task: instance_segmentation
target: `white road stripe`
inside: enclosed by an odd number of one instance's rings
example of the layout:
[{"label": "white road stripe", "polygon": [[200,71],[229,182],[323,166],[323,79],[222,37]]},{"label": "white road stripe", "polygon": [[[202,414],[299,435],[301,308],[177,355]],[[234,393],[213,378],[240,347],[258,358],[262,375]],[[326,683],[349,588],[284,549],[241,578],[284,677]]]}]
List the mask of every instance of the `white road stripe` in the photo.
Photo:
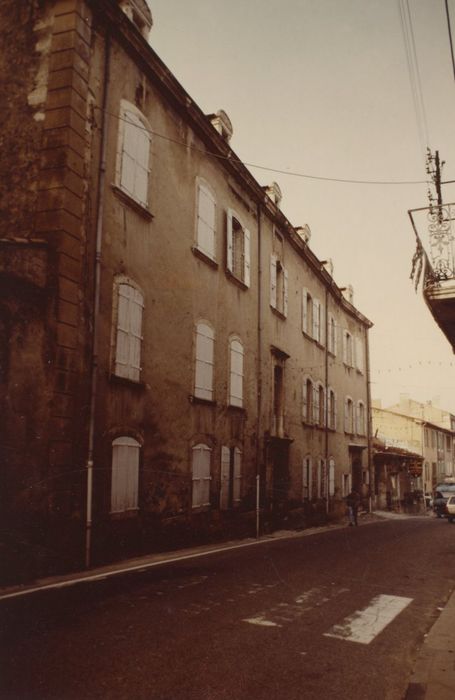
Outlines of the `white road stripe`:
[{"label": "white road stripe", "polygon": [[255,625],[271,627],[281,627],[281,625],[267,619],[261,615],[259,615],[252,618],[245,619],[242,621]]},{"label": "white road stripe", "polygon": [[379,595],[371,600],[369,606],[360,611],[357,611],[345,619],[341,624],[333,626],[331,630],[323,635],[333,637],[363,644],[368,644],[405,608],[412,602],[413,598],[385,595]]}]

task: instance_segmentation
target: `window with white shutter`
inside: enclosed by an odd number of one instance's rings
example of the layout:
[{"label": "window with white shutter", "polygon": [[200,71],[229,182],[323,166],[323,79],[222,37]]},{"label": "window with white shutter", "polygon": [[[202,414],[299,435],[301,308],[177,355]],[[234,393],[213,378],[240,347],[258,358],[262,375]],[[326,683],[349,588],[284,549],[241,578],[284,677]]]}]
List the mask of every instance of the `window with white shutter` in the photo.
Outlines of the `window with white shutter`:
[{"label": "window with white shutter", "polygon": [[120,112],[119,146],[117,160],[117,183],[119,187],[142,206],[148,207],[149,162],[151,139],[151,131],[145,118],[135,106],[122,100]]},{"label": "window with white shutter", "polygon": [[144,303],[142,293],[135,287],[125,282],[117,285],[117,313],[116,332],[114,374],[135,381],[139,381],[141,369],[142,319]]},{"label": "window with white shutter", "polygon": [[192,449],[192,508],[210,505],[210,492],[211,470],[211,448],[204,444],[197,444]]},{"label": "window with white shutter", "polygon": [[345,432],[352,434],[354,433],[354,405],[352,400],[350,397],[346,397],[345,402]]},{"label": "window with white shutter", "polygon": [[227,510],[230,506],[230,482],[231,460],[231,453],[230,448],[226,446],[222,446],[221,451],[221,473],[220,496],[220,509]]},{"label": "window with white shutter", "polygon": [[227,269],[232,275],[246,286],[250,287],[250,232],[244,227],[236,214],[230,208],[227,213],[227,252],[226,250]]},{"label": "window with white shutter", "polygon": [[334,390],[329,388],[327,400],[328,404],[327,408],[328,418],[328,427],[332,430],[336,430],[337,419],[336,412],[336,396]]},{"label": "window with white shutter", "polygon": [[270,264],[270,304],[273,308],[277,309],[277,256],[274,254],[272,254]]},{"label": "window with white shutter", "polygon": [[312,463],[311,456],[307,455],[303,460],[302,477],[302,497],[303,499],[307,498],[310,499],[312,495]]},{"label": "window with white shutter", "polygon": [[213,400],[214,393],[213,386],[214,360],[214,330],[205,322],[202,321],[196,324],[196,342],[195,365],[195,384],[194,395],[199,398],[209,400]]},{"label": "window with white shutter", "polygon": [[317,426],[319,422],[320,412],[320,398],[319,387],[317,384],[313,384],[313,411],[312,422]]},{"label": "window with white shutter", "polygon": [[288,272],[281,261],[275,253],[272,253],[270,266],[271,274],[270,305],[276,310],[284,316],[287,317],[288,311]]},{"label": "window with white shutter", "polygon": [[307,423],[314,423],[314,390],[315,390],[312,379],[310,377],[306,377],[303,381],[302,392],[302,420]]},{"label": "window with white shutter", "polygon": [[323,477],[325,461],[324,459],[319,459],[317,462],[316,486],[316,498],[323,498]]},{"label": "window with white shutter", "polygon": [[343,332],[343,362],[349,367],[354,367],[353,356],[353,338],[349,331],[345,330]]},{"label": "window with white shutter", "polygon": [[208,185],[201,181],[197,182],[197,229],[196,234],[197,248],[213,260],[216,258],[216,202],[215,197]]},{"label": "window with white shutter", "polygon": [[321,314],[321,305],[318,299],[313,299],[313,323],[312,336],[315,341],[320,342],[321,322],[320,316]]},{"label": "window with white shutter", "polygon": [[242,452],[238,447],[234,447],[233,454],[233,479],[234,477],[233,486],[233,499],[234,503],[238,503],[241,499],[242,470]]},{"label": "window with white shutter", "polygon": [[356,368],[360,373],[364,373],[364,359],[363,346],[362,339],[356,335],[355,340],[355,362]]},{"label": "window with white shutter", "polygon": [[330,458],[329,463],[328,477],[329,483],[328,481],[329,489],[329,497],[333,497],[335,494],[335,462],[333,458]]},{"label": "window with white shutter", "polygon": [[123,436],[114,440],[112,444],[111,498],[111,513],[121,513],[138,509],[138,492],[139,470],[140,445],[134,438]]},{"label": "window with white shutter", "polygon": [[357,434],[363,436],[366,434],[365,415],[365,406],[363,402],[359,399],[357,407],[357,431],[356,429]]},{"label": "window with white shutter", "polygon": [[328,351],[334,355],[338,354],[337,353],[337,331],[335,319],[333,315],[329,312],[328,323],[328,337],[327,341]]},{"label": "window with white shutter", "polygon": [[232,339],[230,342],[230,382],[229,401],[230,405],[241,407],[243,406],[243,388],[244,366],[244,352],[242,343],[237,339]]},{"label": "window with white shutter", "polygon": [[221,479],[220,502],[220,508],[225,510],[233,507],[240,502],[241,498],[242,482],[242,451],[237,447],[232,447],[222,446],[221,453]]},{"label": "window with white shutter", "polygon": [[316,327],[319,323],[314,317],[314,300],[307,288],[303,288],[302,293],[302,328],[303,332],[313,338],[316,331]]}]

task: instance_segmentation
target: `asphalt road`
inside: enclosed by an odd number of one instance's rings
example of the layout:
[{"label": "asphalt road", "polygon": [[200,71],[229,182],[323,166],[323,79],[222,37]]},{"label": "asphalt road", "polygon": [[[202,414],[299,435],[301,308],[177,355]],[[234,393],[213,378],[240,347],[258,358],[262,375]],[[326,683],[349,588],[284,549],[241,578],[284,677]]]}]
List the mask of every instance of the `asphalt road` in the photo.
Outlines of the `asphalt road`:
[{"label": "asphalt road", "polygon": [[[0,699],[145,699],[149,700],[299,699],[400,700],[405,692],[416,653],[455,585],[455,525],[431,518],[383,521],[206,556],[100,582],[0,602],[1,658]],[[381,631],[384,600],[390,619]],[[353,641],[351,632],[358,627],[360,638]]]}]

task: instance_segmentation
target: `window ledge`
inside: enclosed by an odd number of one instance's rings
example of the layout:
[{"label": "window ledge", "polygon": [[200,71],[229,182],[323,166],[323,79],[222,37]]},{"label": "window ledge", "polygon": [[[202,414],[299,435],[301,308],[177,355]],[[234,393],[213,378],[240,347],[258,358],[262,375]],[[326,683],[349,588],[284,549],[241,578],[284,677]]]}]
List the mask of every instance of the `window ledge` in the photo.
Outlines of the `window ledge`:
[{"label": "window ledge", "polygon": [[215,400],[205,399],[194,395],[190,395],[189,400],[191,404],[197,404],[211,406],[215,407],[217,406],[217,402]]},{"label": "window ledge", "polygon": [[249,286],[233,274],[233,273],[226,269],[226,275],[229,280],[245,291],[249,289]]},{"label": "window ledge", "polygon": [[121,520],[134,518],[138,516],[139,512],[139,508],[135,508],[133,509],[129,509],[125,511],[119,512],[110,512],[109,514],[111,519],[116,520]]},{"label": "window ledge", "polygon": [[150,221],[155,217],[148,208],[140,203],[124,190],[120,187],[114,183],[111,186],[114,192],[118,197],[122,201],[127,204],[146,220]]},{"label": "window ledge", "polygon": [[286,320],[286,318],[285,314],[276,308],[271,305],[270,306],[270,307],[272,311],[276,316],[282,320]]},{"label": "window ledge", "polygon": [[193,245],[191,248],[193,254],[200,259],[206,263],[214,269],[218,269],[219,266],[217,262],[207,254],[198,247]]},{"label": "window ledge", "polygon": [[242,414],[246,414],[246,410],[243,406],[239,406],[232,404],[228,404],[227,407],[227,409],[231,412],[239,413]]},{"label": "window ledge", "polygon": [[327,350],[327,351],[330,356],[334,358],[336,357],[336,353],[331,350]]},{"label": "window ledge", "polygon": [[138,389],[142,389],[142,390],[146,388],[146,384],[144,381],[131,379],[117,375],[113,372],[109,374],[109,378],[113,383],[130,387],[134,387]]}]

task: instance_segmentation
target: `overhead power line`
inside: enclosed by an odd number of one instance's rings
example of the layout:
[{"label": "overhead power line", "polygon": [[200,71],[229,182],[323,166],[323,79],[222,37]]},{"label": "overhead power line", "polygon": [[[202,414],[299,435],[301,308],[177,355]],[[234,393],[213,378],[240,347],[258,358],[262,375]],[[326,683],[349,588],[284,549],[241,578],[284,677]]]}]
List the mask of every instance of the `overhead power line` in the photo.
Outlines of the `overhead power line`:
[{"label": "overhead power line", "polygon": [[450,15],[449,13],[448,0],[445,0],[445,5],[447,22],[449,38],[451,55],[452,65],[454,76],[454,80],[455,78],[455,63],[453,43],[451,28]]},{"label": "overhead power line", "polygon": [[[342,178],[330,176],[322,176],[282,169],[239,160],[231,155],[226,156],[206,150],[171,137],[166,136],[146,127],[139,127],[136,123],[107,110],[106,111],[109,115],[119,120],[133,125],[137,128],[142,130],[154,136],[182,147],[186,149],[190,149],[208,156],[221,160],[239,164],[246,167],[258,169],[274,173],[295,177],[320,181],[335,182],[348,184],[371,185],[385,185],[389,186],[404,185],[415,185],[428,184],[429,180],[371,180]],[[101,107],[96,107],[97,110],[103,111]]]}]

